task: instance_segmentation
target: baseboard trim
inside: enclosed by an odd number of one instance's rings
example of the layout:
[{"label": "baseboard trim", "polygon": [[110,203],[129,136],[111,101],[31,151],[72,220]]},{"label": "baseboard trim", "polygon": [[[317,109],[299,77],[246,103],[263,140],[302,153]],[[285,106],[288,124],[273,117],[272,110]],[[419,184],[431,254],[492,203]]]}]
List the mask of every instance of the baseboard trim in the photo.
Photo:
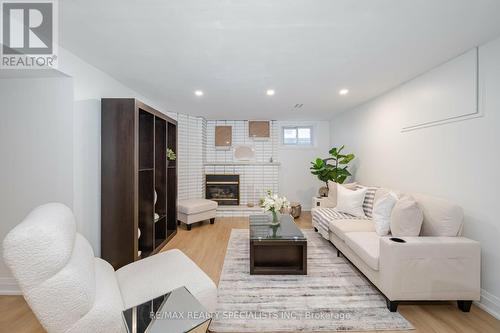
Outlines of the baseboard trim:
[{"label": "baseboard trim", "polygon": [[481,289],[481,300],[478,302],[474,302],[478,307],[487,312],[496,318],[500,320],[500,298],[490,293],[483,289]]},{"label": "baseboard trim", "polygon": [[0,277],[0,295],[20,295],[22,294],[17,283],[14,278],[12,278]]}]

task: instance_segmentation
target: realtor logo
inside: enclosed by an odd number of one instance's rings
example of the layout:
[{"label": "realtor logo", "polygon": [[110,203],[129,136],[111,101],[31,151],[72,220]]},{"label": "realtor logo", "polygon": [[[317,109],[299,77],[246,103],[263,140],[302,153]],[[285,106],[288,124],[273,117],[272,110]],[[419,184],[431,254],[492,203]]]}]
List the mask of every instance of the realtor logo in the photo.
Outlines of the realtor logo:
[{"label": "realtor logo", "polygon": [[34,0],[29,2],[19,1],[2,1],[1,5],[2,29],[1,35],[2,51],[1,68],[8,68],[31,69],[40,68],[55,68],[56,61],[57,57],[55,53],[56,49],[54,45],[57,30],[56,24],[56,5],[55,0],[38,1]]}]

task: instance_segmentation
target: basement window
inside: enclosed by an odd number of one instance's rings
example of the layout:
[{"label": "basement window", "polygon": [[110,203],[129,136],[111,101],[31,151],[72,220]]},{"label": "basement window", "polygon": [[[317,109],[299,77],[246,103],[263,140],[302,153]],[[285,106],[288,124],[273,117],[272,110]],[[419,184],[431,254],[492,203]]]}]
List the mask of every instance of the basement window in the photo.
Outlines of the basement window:
[{"label": "basement window", "polygon": [[289,146],[307,146],[312,145],[312,140],[313,130],[311,126],[287,126],[282,128],[282,144]]}]

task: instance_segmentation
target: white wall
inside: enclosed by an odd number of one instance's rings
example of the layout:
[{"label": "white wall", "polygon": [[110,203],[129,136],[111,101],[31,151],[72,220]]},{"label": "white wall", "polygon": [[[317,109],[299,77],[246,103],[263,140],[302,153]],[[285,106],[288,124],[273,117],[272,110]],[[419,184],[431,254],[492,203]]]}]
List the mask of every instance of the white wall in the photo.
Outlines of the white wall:
[{"label": "white wall", "polygon": [[[41,78],[0,79],[0,99],[1,103],[0,116],[0,227],[0,240],[35,207],[44,203],[56,201],[72,206],[73,202],[73,142],[72,138],[73,116],[72,79],[64,77]],[[0,261],[0,294],[8,294],[17,292],[17,286],[2,259]],[[2,250],[0,246],[0,258],[2,258]]]},{"label": "white wall", "polygon": [[277,123],[281,134],[281,126],[294,126],[298,125],[305,126],[312,126],[314,143],[313,147],[290,147],[281,145],[282,141],[280,137],[280,143],[278,147],[279,157],[281,163],[280,176],[280,192],[288,197],[290,201],[300,202],[304,211],[312,209],[312,197],[318,195],[318,189],[325,184],[321,182],[310,173],[310,162],[314,160],[318,157],[322,158],[326,158],[331,147],[330,142],[330,130],[328,121],[312,121],[290,122],[281,121]]},{"label": "white wall", "polygon": [[345,144],[349,150],[357,155],[355,179],[364,184],[385,186],[405,191],[426,193],[446,198],[461,205],[465,213],[465,236],[480,241],[482,248],[482,298],[481,303],[498,316],[500,311],[500,221],[498,212],[500,180],[500,39],[479,48],[480,110],[485,116],[401,133],[402,124],[406,122],[403,96],[400,87],[366,104],[334,117],[331,122],[332,145]]}]

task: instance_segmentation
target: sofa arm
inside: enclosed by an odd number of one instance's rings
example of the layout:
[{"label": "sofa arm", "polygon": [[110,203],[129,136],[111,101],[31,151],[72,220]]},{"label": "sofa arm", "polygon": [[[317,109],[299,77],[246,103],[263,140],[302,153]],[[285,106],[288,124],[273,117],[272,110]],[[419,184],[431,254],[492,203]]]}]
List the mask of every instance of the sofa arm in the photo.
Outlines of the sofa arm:
[{"label": "sofa arm", "polygon": [[189,258],[182,252],[177,249],[173,249],[150,256],[146,258],[129,264],[117,270],[116,275],[121,292],[125,310],[165,294],[184,285],[202,305],[206,307],[208,311],[215,311],[215,307],[217,298],[217,288],[213,281]]},{"label": "sofa arm", "polygon": [[389,300],[395,301],[412,300],[479,300],[480,294],[480,243],[463,237],[401,237],[407,242],[403,243],[394,242],[388,236],[380,239],[379,278],[379,287]]}]

